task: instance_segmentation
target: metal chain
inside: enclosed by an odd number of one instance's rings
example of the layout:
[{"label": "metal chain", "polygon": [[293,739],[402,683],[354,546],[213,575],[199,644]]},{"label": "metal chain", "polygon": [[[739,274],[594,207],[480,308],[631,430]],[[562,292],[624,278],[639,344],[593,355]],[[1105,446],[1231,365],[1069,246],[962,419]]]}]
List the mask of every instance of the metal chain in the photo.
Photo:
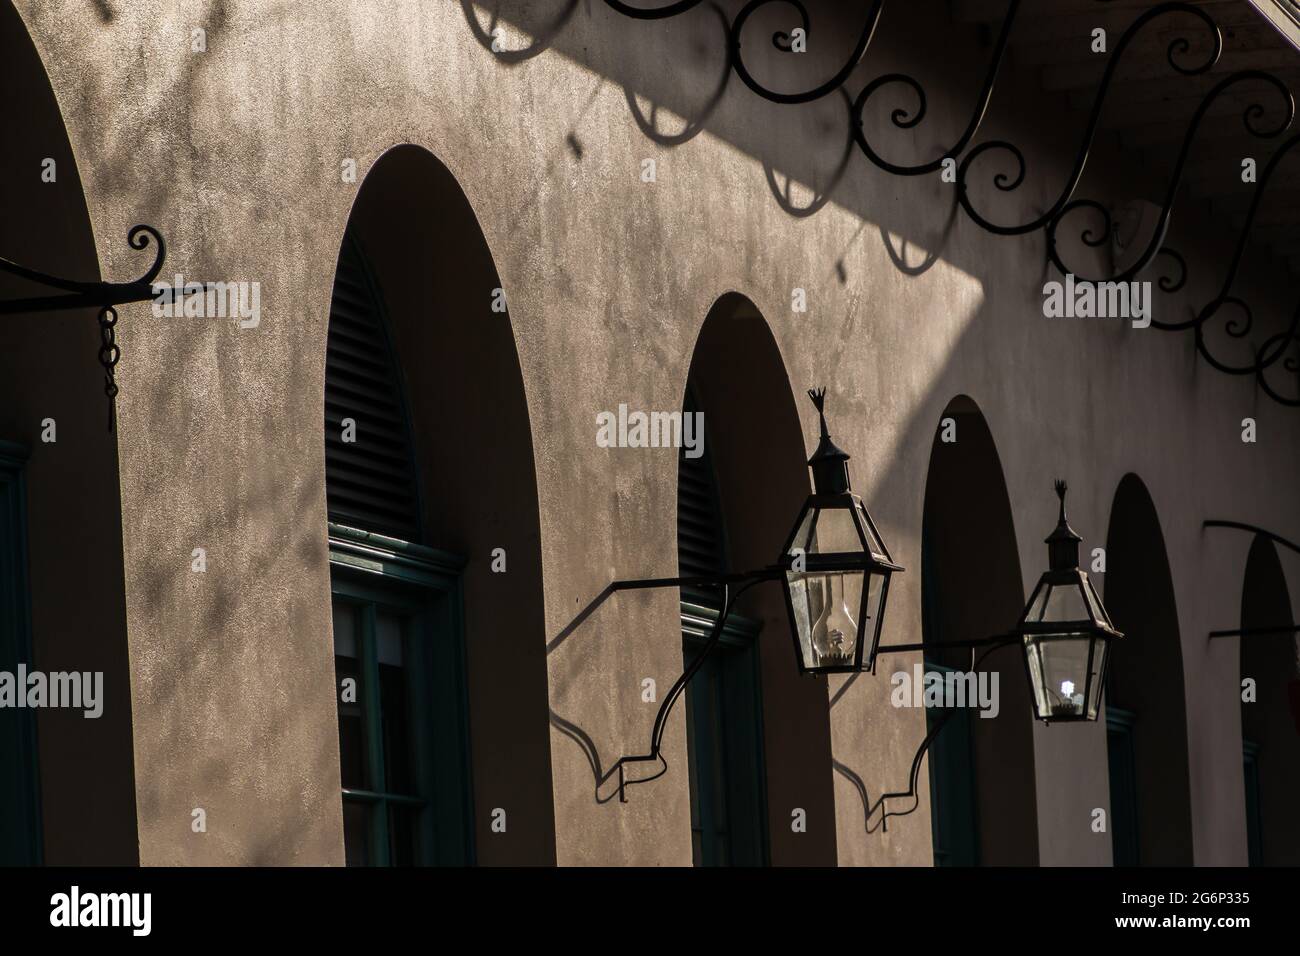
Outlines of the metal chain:
[{"label": "metal chain", "polygon": [[105,306],[100,311],[98,321],[101,337],[98,359],[105,372],[105,393],[109,401],[108,428],[111,433],[115,425],[115,400],[119,390],[115,380],[115,367],[120,359],[121,352],[120,347],[116,344],[115,327],[118,320],[118,314],[112,306]]}]

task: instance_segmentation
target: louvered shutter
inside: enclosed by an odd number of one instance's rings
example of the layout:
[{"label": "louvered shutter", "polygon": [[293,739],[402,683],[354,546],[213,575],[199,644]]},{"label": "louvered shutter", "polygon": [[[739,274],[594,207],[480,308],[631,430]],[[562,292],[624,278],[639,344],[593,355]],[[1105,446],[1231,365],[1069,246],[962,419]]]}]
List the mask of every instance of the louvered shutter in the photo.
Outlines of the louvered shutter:
[{"label": "louvered shutter", "polygon": [[[360,248],[351,234],[342,242],[333,293],[328,334],[325,397],[326,483],[329,518],[333,522],[416,542],[420,539],[414,464],[405,404],[383,316],[382,301]],[[356,421],[356,442],[344,443],[341,422],[347,417]]]},{"label": "louvered shutter", "polygon": [[[704,444],[705,453],[697,458],[687,458],[682,450],[679,455],[678,498],[678,526],[679,574],[684,577],[720,574],[726,571],[724,539],[719,496],[707,440]],[[718,590],[682,588],[683,600],[720,610]],[[699,410],[693,394],[688,389],[683,416]]]}]

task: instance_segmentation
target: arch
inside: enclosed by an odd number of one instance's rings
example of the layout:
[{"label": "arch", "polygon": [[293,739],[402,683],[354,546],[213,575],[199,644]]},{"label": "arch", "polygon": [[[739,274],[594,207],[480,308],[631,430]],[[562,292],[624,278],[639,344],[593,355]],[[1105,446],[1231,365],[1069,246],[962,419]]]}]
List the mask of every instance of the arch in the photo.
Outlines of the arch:
[{"label": "arch", "polygon": [[[944,645],[1005,632],[1022,614],[1024,598],[1013,518],[1001,464],[991,432],[977,404],[965,395],[954,397],[942,414],[956,431],[940,429],[932,447],[926,482],[922,532],[922,629],[927,669],[948,668],[965,671],[972,667],[971,651]],[[932,746],[929,759],[936,865],[1038,865],[1037,819],[1031,708],[1021,649],[1010,645],[984,657],[979,669],[998,676],[999,704],[996,717],[984,718],[969,708],[954,712]],[[941,714],[926,712],[931,722]]]},{"label": "arch", "polygon": [[[464,192],[446,166],[421,146],[399,145],[383,154],[367,174],[351,211],[336,279],[336,306],[352,249],[361,257],[385,328],[393,369],[388,411],[405,409],[410,423],[359,421],[353,452],[385,452],[382,471],[397,489],[409,470],[417,521],[402,556],[416,555],[449,579],[439,624],[461,632],[463,661],[448,653],[441,658],[445,693],[463,698],[459,716],[448,703],[436,712],[443,725],[421,753],[431,759],[468,737],[468,754],[461,767],[472,781],[434,780],[436,798],[459,810],[465,834],[448,833],[456,851],[438,861],[492,864],[554,864],[555,858],[539,514],[531,429],[522,375],[508,314],[492,310],[501,284],[482,230]],[[511,794],[507,827],[499,829],[502,794]],[[379,530],[391,536],[404,519],[399,506],[391,528]],[[368,427],[385,440],[365,448]],[[327,429],[337,413],[327,408],[324,413]],[[339,471],[329,481],[338,487]]]},{"label": "arch", "polygon": [[1295,623],[1284,572],[1275,547],[1266,537],[1256,535],[1250,549],[1244,575],[1241,618],[1242,629],[1281,629],[1275,633],[1261,633],[1240,637],[1241,677],[1255,680],[1255,700],[1242,703],[1241,713],[1245,777],[1248,857],[1252,865],[1299,865],[1300,857],[1300,720],[1292,709],[1300,699],[1295,635],[1282,629],[1292,628]]},{"label": "arch", "polygon": [[[40,671],[103,672],[103,714],[86,721],[78,711],[50,708],[37,712],[0,709],[0,790],[17,787],[31,794],[22,829],[36,839],[13,862],[40,860],[53,865],[136,865],[139,855],[120,493],[116,436],[106,431],[103,377],[95,358],[101,342],[94,309],[0,316],[0,443],[23,490],[22,505],[0,529],[0,551],[22,552],[0,584],[0,670],[11,670],[17,659]],[[0,0],[0,88],[9,94],[0,99],[0,255],[31,268],[72,279],[98,281],[99,266],[88,209],[68,132],[39,54],[19,14],[7,0]],[[0,297],[47,296],[51,291],[0,272]],[[36,757],[14,766],[13,732],[34,740]],[[0,831],[11,818],[9,800],[0,794]],[[122,309],[122,323],[130,323],[144,306]],[[46,420],[54,423],[56,442],[42,441]],[[87,793],[95,793],[94,812],[86,812]],[[141,771],[147,776],[149,756],[141,756]],[[119,370],[130,368],[133,358],[127,354]],[[0,846],[0,866],[8,860]]]},{"label": "arch", "polygon": [[1181,646],[1173,583],[1157,511],[1146,486],[1137,475],[1129,473],[1120,481],[1113,502],[1107,535],[1104,601],[1114,623],[1126,637],[1112,644],[1105,695],[1110,773],[1111,814],[1109,819],[1115,865],[1192,865],[1193,859],[1185,694]]},{"label": "arch", "polygon": [[[749,299],[735,292],[724,295],[713,304],[699,332],[689,369],[687,388],[705,419],[705,444],[715,480],[722,562],[735,570],[771,565],[789,533],[789,524],[810,491],[802,430],[785,366],[767,322]],[[767,853],[772,865],[835,864],[836,842],[833,826],[798,834],[791,833],[789,807],[805,807],[810,819],[835,820],[827,685],[823,681],[799,677],[783,599],[776,585],[753,588],[738,601],[738,612],[757,626],[762,637],[757,642],[762,751],[766,789]]]}]

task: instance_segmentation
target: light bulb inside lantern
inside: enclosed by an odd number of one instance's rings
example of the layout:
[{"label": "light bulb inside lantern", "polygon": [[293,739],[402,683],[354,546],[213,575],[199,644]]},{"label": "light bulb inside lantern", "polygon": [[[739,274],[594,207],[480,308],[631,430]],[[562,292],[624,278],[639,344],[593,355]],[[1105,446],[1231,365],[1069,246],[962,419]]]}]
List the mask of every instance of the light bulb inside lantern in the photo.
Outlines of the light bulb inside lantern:
[{"label": "light bulb inside lantern", "polygon": [[845,602],[842,574],[830,574],[822,577],[820,584],[823,598],[823,610],[813,630],[812,641],[819,663],[837,664],[848,663],[852,658],[856,642],[857,626]]}]

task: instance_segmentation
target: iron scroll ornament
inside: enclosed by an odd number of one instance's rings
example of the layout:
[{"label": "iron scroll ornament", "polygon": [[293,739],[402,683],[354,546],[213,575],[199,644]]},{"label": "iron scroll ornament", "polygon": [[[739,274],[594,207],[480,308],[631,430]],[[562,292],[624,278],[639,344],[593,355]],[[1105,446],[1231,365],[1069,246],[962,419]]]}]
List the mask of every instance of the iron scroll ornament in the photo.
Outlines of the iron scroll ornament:
[{"label": "iron scroll ornament", "polygon": [[97,323],[101,334],[97,358],[104,372],[104,388],[108,403],[108,428],[111,433],[115,427],[115,401],[119,391],[115,378],[115,369],[121,357],[121,350],[116,340],[116,327],[119,317],[115,306],[157,298],[152,284],[160,273],[166,256],[166,245],[162,234],[153,226],[138,223],[128,231],[128,246],[137,251],[155,246],[154,261],[140,278],[125,282],[87,282],[68,279],[35,270],[0,257],[0,271],[46,288],[61,290],[61,294],[53,294],[0,301],[0,314],[13,314],[71,310],[92,307],[98,308]]},{"label": "iron scroll ornament", "polygon": [[[1108,59],[1070,173],[1048,210],[1020,223],[997,223],[977,209],[970,185],[975,162],[1001,152],[1014,160],[1014,172],[999,171],[992,174],[992,187],[999,193],[1015,192],[1026,181],[1026,156],[1014,142],[993,139],[969,148],[985,118],[1021,3],[1010,0],[971,116],[957,140],[936,159],[908,164],[891,161],[868,139],[862,118],[869,102],[885,87],[905,86],[917,99],[913,110],[898,106],[888,115],[894,128],[908,132],[918,126],[928,113],[925,89],[915,77],[901,72],[886,73],[868,82],[851,102],[850,134],[868,160],[892,175],[916,176],[939,171],[949,159],[956,164],[957,205],[982,230],[998,236],[1020,236],[1045,231],[1048,261],[1064,274],[1085,275],[1065,262],[1057,241],[1064,218],[1088,211],[1101,217],[1101,228],[1083,228],[1079,237],[1085,247],[1098,248],[1108,240],[1113,226],[1110,210],[1095,200],[1073,198],[1081,181],[1108,96],[1118,70],[1137,37],[1153,23],[1176,15],[1196,19],[1209,37],[1209,51],[1188,63],[1193,44],[1184,31],[1172,38],[1165,49],[1165,58],[1173,72],[1186,77],[1206,76],[1219,62],[1224,46],[1222,30],[1204,8],[1189,2],[1163,2],[1143,12],[1126,28]],[[1276,126],[1260,127],[1263,105],[1253,101],[1243,111],[1243,121],[1251,135],[1267,139],[1278,135],[1294,120],[1295,106],[1287,88],[1274,74],[1252,69],[1231,74],[1204,96],[1186,130],[1154,233],[1135,262],[1110,279],[1084,281],[1125,281],[1161,261],[1173,269],[1158,276],[1156,284],[1165,294],[1178,292],[1186,285],[1187,265],[1181,254],[1165,244],[1171,212],[1188,156],[1195,145],[1203,118],[1223,92],[1249,80],[1266,83],[1284,97],[1285,116]],[[812,18],[803,0],[749,0],[728,29],[728,63],[749,89],[770,102],[791,105],[811,102],[843,88],[866,55],[883,10],[883,0],[873,1],[850,57],[829,80],[801,92],[779,92],[761,84],[745,63],[741,42],[745,26],[760,8],[777,3],[794,9],[805,36],[812,34]],[[1245,318],[1227,322],[1227,334],[1242,338],[1252,325],[1248,303],[1224,293],[1190,321],[1171,323],[1153,319],[1152,324],[1163,329],[1196,328],[1198,353],[1215,369],[1233,375],[1254,374],[1264,392],[1284,405],[1300,406],[1300,400],[1284,396],[1266,380],[1265,372],[1277,365],[1300,376],[1300,359],[1285,354],[1300,338],[1296,323],[1265,341],[1249,365],[1233,366],[1214,357],[1201,332],[1206,322],[1226,304],[1241,310]],[[700,5],[700,0],[683,0],[658,7],[636,7],[620,0],[604,0],[607,6],[624,16],[648,22],[683,15]],[[794,53],[791,32],[777,31],[770,37],[774,49]],[[1253,223],[1257,200],[1242,235],[1243,245]],[[1257,199],[1268,179],[1267,171],[1257,190]],[[1240,251],[1230,272],[1234,276]]]}]

